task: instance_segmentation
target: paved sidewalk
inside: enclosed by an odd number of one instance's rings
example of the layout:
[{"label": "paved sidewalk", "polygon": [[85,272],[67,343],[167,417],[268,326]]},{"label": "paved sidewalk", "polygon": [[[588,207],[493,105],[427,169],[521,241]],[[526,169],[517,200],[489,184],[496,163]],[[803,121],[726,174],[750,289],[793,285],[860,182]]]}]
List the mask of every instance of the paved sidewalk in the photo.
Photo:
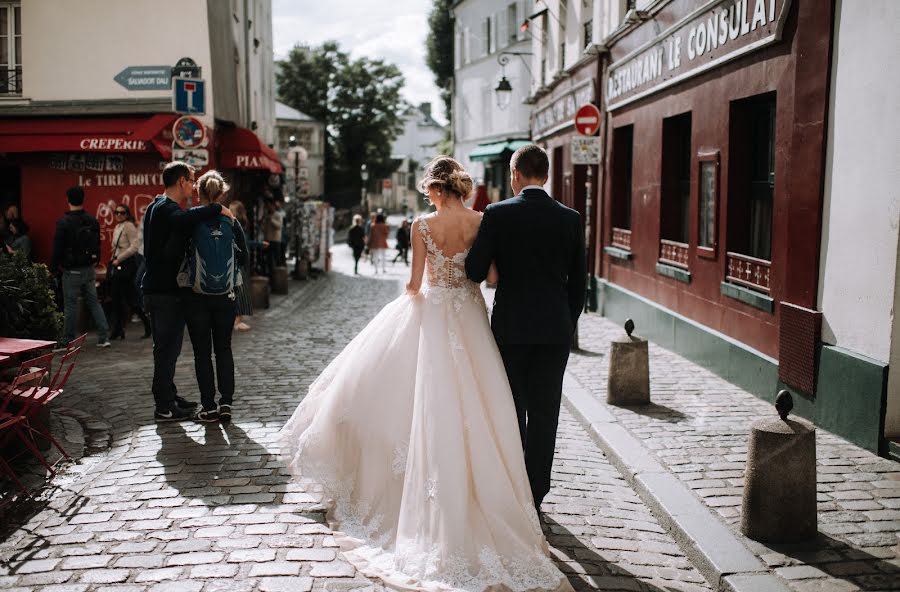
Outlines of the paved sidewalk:
[{"label": "paved sidewalk", "polygon": [[[568,371],[616,421],[641,442],[651,456],[679,478],[709,508],[734,530],[739,529],[748,435],[754,420],[774,414],[773,406],[731,384],[699,366],[654,344],[650,344],[651,389],[653,405],[625,408],[606,405],[609,342],[624,330],[605,318],[592,314],[582,318],[579,335],[581,347],[588,351],[571,355]],[[819,538],[809,544],[769,546],[738,537],[795,590],[900,590],[900,465],[873,454],[819,428],[817,435]]]},{"label": "paved sidewalk", "polygon": [[[316,493],[290,481],[275,445],[275,435],[303,397],[310,382],[384,304],[398,295],[409,271],[403,265],[392,266],[387,276],[371,277],[371,267],[363,265],[363,278],[345,274],[352,264],[347,247],[335,248],[335,273],[315,281],[292,283],[290,297],[278,299],[272,309],[249,320],[254,330],[235,335],[237,390],[234,422],[225,428],[215,424],[153,424],[152,417],[150,342],[138,340],[138,330],[109,350],[86,349],[60,404],[94,414],[94,425],[106,431],[80,436],[87,447],[103,441],[106,450],[89,454],[62,473],[44,493],[46,500],[35,510],[6,516],[7,526],[0,534],[0,589],[56,591],[289,591],[375,589],[379,586],[362,578],[337,554]],[[574,418],[565,412],[562,417],[553,489],[546,501],[548,537],[556,559],[577,588],[647,592],[699,592],[711,589],[674,540]],[[187,398],[198,398],[188,342],[178,365],[177,383]]]}]

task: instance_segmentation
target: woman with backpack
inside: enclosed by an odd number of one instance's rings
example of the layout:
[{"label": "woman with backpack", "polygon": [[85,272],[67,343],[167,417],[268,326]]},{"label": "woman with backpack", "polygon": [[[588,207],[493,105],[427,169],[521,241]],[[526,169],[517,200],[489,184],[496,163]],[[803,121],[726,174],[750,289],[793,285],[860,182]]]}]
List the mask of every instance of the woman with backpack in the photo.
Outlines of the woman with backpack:
[{"label": "woman with backpack", "polygon": [[[230,421],[232,413],[231,409],[234,390],[234,366],[231,342],[236,312],[234,297],[235,280],[239,275],[239,268],[247,265],[247,243],[240,223],[220,215],[218,219],[199,224],[195,227],[190,250],[193,269],[191,290],[187,290],[185,316],[194,354],[195,367],[202,407],[194,418],[201,422]],[[197,180],[199,204],[204,206],[222,199],[230,188],[219,173],[211,169]],[[212,269],[219,261],[225,265],[226,284],[220,283],[221,269]],[[215,403],[216,377],[220,396],[219,405]],[[219,237],[233,237],[229,244],[219,243]],[[213,352],[215,356],[215,375],[212,360]],[[210,277],[203,276],[209,271]]]}]

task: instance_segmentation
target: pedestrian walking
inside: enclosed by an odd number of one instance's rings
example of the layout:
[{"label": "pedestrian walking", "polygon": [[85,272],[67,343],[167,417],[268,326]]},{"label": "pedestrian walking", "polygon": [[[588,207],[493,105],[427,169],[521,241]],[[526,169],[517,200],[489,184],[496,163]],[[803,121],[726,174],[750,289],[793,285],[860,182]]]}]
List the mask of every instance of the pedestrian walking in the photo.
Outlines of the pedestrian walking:
[{"label": "pedestrian walking", "polygon": [[[249,290],[249,279],[251,275],[249,271],[249,252],[248,255],[248,263],[240,270],[241,280],[235,290],[235,300],[236,314],[233,328],[240,331],[251,330],[251,326],[245,322],[245,317],[252,316],[252,302]],[[244,204],[237,200],[232,200],[229,206],[237,221],[245,231],[249,228],[249,222]],[[255,253],[263,246],[255,241],[246,240],[247,248],[250,253]]]},{"label": "pedestrian walking", "polygon": [[386,274],[386,260],[388,245],[387,239],[389,234],[389,227],[387,226],[384,214],[377,214],[375,222],[371,227],[369,245],[372,256],[372,262],[377,275],[379,266],[381,267],[381,272]]},{"label": "pedestrian walking", "polygon": [[147,209],[143,222],[146,272],[142,284],[146,310],[150,315],[153,344],[154,367],[152,385],[155,407],[154,417],[157,422],[189,420],[198,404],[178,396],[174,378],[176,364],[182,347],[185,324],[183,295],[179,289],[177,278],[187,249],[188,238],[196,224],[217,218],[221,213],[233,219],[231,211],[217,203],[184,211],[181,205],[191,197],[196,181],[194,169],[185,163],[176,161],[165,166],[162,175],[164,190]]},{"label": "pedestrian walking", "polygon": [[30,262],[32,259],[32,241],[28,235],[29,227],[24,220],[18,219],[12,219],[8,221],[8,230],[9,234],[5,242],[5,249],[7,253],[11,255],[17,252],[21,252]]},{"label": "pedestrian walking", "polygon": [[352,250],[354,259],[354,274],[359,275],[358,267],[360,259],[366,246],[365,230],[363,226],[363,218],[360,214],[353,215],[353,224],[348,232],[348,243]]},{"label": "pedestrian walking", "polygon": [[273,274],[275,267],[284,265],[281,260],[282,244],[282,234],[284,219],[284,212],[278,207],[278,202],[272,201],[266,202],[265,235],[265,239],[268,243],[267,255],[266,260],[267,275],[271,276]]},{"label": "pedestrian walking", "polygon": [[[195,370],[202,406],[195,419],[200,422],[227,421],[231,419],[231,410],[235,388],[233,355],[231,345],[236,309],[234,289],[239,268],[247,265],[247,246],[242,226],[233,218],[220,216],[215,219],[195,225],[192,243],[192,256],[196,264],[191,268],[198,276],[204,271],[212,277],[224,276],[225,280],[213,286],[211,281],[204,285],[201,278],[196,278],[191,291],[185,295],[186,320],[194,355]],[[217,171],[211,170],[201,176],[197,183],[200,208],[221,202],[230,187]],[[225,264],[222,270],[212,269],[218,260]],[[218,406],[215,400],[217,382],[220,396]],[[204,252],[203,244],[207,244],[211,247]],[[215,354],[215,375],[212,359]]]},{"label": "pedestrian walking", "polygon": [[95,267],[100,261],[100,230],[98,220],[84,211],[83,204],[85,198],[83,188],[75,185],[66,191],[69,211],[57,222],[50,270],[55,274],[60,274],[64,301],[64,333],[58,349],[63,348],[74,339],[78,320],[78,296],[82,295],[94,321],[98,334],[98,347],[103,348],[110,347],[107,319],[97,297]]},{"label": "pedestrian walking", "polygon": [[146,265],[144,257],[143,242],[143,225],[138,225],[138,252],[134,255],[136,271],[132,285],[131,298],[131,304],[133,312],[140,318],[144,325],[144,333],[140,339],[146,339],[151,337],[151,326],[147,312],[145,311],[141,286],[146,270]]},{"label": "pedestrian walking", "polygon": [[[110,318],[111,332],[110,339],[125,339],[125,326],[130,318],[135,298],[134,284],[138,264],[137,257],[139,246],[139,233],[128,205],[120,204],[114,210],[117,223],[113,231],[112,242],[111,260],[107,268],[107,275],[112,303]],[[149,335],[149,321],[142,310],[138,313],[145,325],[145,335]]]},{"label": "pedestrian walking", "polygon": [[409,234],[410,224],[405,218],[398,228],[395,235],[397,253],[392,262],[395,263],[402,258],[403,262],[408,266],[408,252],[410,244],[410,236]]},{"label": "pedestrian walking", "polygon": [[371,250],[370,246],[371,230],[376,220],[377,214],[373,212],[369,214],[369,218],[366,220],[364,228],[365,232],[365,239],[366,245],[364,251],[365,258],[369,259],[371,262]]}]

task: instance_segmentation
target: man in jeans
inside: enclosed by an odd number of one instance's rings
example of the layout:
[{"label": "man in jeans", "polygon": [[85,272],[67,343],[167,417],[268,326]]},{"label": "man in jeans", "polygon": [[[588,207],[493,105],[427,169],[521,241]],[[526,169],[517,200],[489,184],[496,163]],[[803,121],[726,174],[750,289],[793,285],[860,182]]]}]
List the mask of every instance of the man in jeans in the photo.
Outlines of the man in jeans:
[{"label": "man in jeans", "polygon": [[156,407],[154,416],[156,421],[180,421],[192,418],[197,403],[187,401],[178,395],[174,380],[176,364],[181,351],[185,325],[184,300],[177,282],[177,275],[187,249],[188,239],[195,224],[212,219],[221,214],[233,218],[231,211],[217,203],[188,210],[182,209],[182,205],[192,196],[196,181],[194,168],[178,161],[167,164],[161,176],[166,189],[146,210],[143,221],[144,252],[146,272],[142,282],[142,289],[145,299],[145,309],[150,315],[153,344],[154,369],[152,387]]},{"label": "man in jeans", "polygon": [[108,324],[103,310],[97,299],[95,267],[100,258],[100,231],[98,221],[84,210],[83,204],[85,197],[82,187],[76,186],[66,190],[69,210],[57,223],[55,232],[51,271],[55,273],[62,269],[62,285],[64,300],[64,339],[56,350],[65,349],[66,344],[74,339],[78,318],[78,295],[82,294],[95,323],[98,333],[98,347],[105,348],[111,345],[108,338]]}]

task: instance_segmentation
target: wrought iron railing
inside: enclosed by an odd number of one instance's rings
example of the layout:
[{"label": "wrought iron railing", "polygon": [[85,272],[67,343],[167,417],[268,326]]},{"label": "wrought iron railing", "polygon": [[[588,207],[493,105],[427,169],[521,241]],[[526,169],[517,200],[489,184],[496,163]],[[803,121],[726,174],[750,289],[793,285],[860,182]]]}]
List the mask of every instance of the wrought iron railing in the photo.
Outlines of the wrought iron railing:
[{"label": "wrought iron railing", "polygon": [[612,231],[612,246],[615,247],[626,250],[631,250],[631,231],[627,229],[613,228]]},{"label": "wrought iron railing", "polygon": [[670,265],[686,269],[689,267],[688,262],[688,245],[684,243],[664,239],[660,239],[659,262]]},{"label": "wrought iron railing", "polygon": [[770,290],[770,282],[771,262],[764,260],[728,251],[726,277],[727,281],[769,294]]},{"label": "wrought iron railing", "polygon": [[0,95],[22,95],[22,68],[13,68],[11,69],[0,69]]}]

